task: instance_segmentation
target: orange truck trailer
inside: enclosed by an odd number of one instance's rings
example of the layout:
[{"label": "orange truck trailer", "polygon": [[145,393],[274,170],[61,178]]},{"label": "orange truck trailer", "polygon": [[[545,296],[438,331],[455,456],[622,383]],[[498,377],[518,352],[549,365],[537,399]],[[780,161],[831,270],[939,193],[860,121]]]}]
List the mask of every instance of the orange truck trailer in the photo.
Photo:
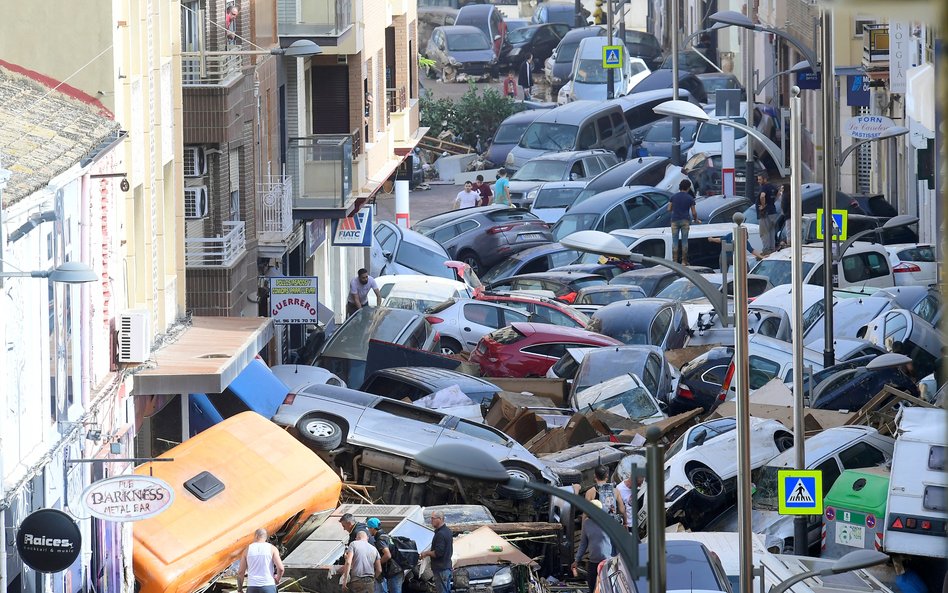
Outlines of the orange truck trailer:
[{"label": "orange truck trailer", "polygon": [[167,482],[175,492],[174,502],[163,513],[134,524],[133,567],[141,593],[193,593],[236,561],[252,540],[255,529],[266,528],[274,543],[292,548],[316,528],[338,506],[341,484],[339,476],[312,451],[278,426],[254,412],[244,412],[223,421],[168,451],[163,456],[174,461],[147,463],[135,469],[135,474],[152,475]]}]

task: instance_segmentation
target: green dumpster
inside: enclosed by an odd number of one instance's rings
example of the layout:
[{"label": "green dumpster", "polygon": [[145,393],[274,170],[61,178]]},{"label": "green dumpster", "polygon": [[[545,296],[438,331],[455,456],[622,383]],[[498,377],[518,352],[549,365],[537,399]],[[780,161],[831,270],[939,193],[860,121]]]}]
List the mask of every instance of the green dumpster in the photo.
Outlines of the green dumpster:
[{"label": "green dumpster", "polygon": [[883,536],[887,498],[889,486],[889,472],[884,468],[879,467],[844,471],[836,481],[824,499],[824,518],[823,522],[821,556],[827,558],[838,558],[855,549],[868,549],[883,550]]}]

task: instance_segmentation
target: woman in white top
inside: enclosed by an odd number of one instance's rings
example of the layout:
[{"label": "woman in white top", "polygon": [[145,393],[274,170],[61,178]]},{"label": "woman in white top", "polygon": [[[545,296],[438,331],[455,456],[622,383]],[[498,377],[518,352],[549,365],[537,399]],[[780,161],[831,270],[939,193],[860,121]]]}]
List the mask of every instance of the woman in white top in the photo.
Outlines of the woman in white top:
[{"label": "woman in white top", "polygon": [[268,535],[266,529],[257,529],[254,534],[254,541],[250,544],[241,557],[237,575],[237,593],[243,593],[243,585],[244,575],[247,575],[247,593],[277,593],[276,585],[281,580],[284,573],[284,567],[276,547],[267,542]]}]

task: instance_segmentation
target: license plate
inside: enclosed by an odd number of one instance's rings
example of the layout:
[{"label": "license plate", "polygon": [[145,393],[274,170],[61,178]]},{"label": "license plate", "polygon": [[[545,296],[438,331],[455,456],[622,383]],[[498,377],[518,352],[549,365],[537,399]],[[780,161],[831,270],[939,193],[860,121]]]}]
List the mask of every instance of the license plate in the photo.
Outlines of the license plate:
[{"label": "license plate", "polygon": [[865,547],[865,526],[837,521],[836,524],[835,543],[860,549]]},{"label": "license plate", "polygon": [[520,235],[519,234],[520,240],[525,241],[532,241],[543,240],[544,238],[543,233],[524,233]]}]

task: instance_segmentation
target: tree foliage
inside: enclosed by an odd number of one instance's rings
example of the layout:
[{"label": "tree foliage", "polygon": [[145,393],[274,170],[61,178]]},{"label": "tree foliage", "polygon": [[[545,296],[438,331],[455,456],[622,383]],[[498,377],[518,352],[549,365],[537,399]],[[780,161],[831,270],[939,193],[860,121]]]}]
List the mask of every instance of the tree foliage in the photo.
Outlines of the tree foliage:
[{"label": "tree foliage", "polygon": [[476,85],[471,81],[468,89],[460,99],[454,100],[447,98],[433,98],[429,92],[422,93],[420,100],[420,122],[422,126],[430,128],[429,135],[436,136],[444,130],[450,130],[460,142],[473,146],[477,143],[478,135],[483,145],[491,137],[504,119],[521,109],[520,103],[503,96],[494,88],[488,87],[479,93]]}]

